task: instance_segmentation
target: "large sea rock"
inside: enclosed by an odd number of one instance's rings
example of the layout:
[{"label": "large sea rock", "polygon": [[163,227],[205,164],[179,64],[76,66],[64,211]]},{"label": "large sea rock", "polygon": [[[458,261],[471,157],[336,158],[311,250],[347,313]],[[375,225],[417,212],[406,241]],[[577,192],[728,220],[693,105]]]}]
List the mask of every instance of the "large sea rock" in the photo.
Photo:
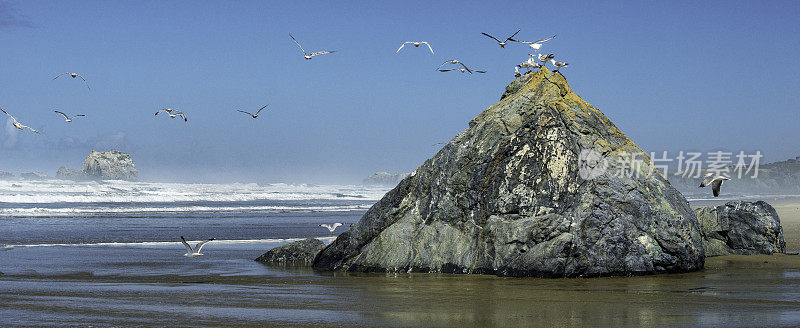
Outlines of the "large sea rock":
[{"label": "large sea rock", "polygon": [[135,167],[130,155],[120,151],[114,150],[103,152],[92,151],[85,160],[81,170],[87,178],[103,180],[136,180],[138,177],[138,172]]},{"label": "large sea rock", "polygon": [[286,263],[303,264],[307,265],[311,263],[316,255],[324,248],[325,244],[320,240],[313,238],[308,238],[302,240],[290,243],[270,250],[255,259],[255,261],[270,263]]},{"label": "large sea rock", "polygon": [[737,254],[741,255],[785,253],[785,242],[779,217],[775,209],[764,201],[751,202],[741,201],[731,201],[724,205],[699,208],[695,211],[701,227],[701,232],[704,239],[704,247],[707,256],[713,256]]},{"label": "large sea rock", "polygon": [[[469,122],[469,126],[376,203],[350,230],[341,234],[315,258],[313,265],[317,269],[354,271],[477,273],[518,276],[557,277],[578,277],[683,272],[702,269],[705,258],[697,218],[685,199],[659,173],[647,174],[652,165],[648,156],[628,138],[604,115],[573,92],[562,75],[545,70],[521,76],[509,85],[500,100]],[[627,153],[640,156],[642,164],[633,169],[639,174],[618,174],[598,164]],[[588,164],[588,169],[579,170],[579,163]]]}]

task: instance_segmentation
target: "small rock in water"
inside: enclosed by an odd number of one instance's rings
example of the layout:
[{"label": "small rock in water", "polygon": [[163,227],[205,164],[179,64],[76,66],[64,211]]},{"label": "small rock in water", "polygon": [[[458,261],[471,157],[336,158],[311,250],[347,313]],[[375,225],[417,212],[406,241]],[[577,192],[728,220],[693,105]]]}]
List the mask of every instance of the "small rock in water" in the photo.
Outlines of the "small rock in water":
[{"label": "small rock in water", "polygon": [[326,246],[323,242],[314,238],[309,238],[294,242],[278,247],[272,249],[255,259],[255,261],[270,263],[306,263],[310,264],[314,259],[314,257]]}]

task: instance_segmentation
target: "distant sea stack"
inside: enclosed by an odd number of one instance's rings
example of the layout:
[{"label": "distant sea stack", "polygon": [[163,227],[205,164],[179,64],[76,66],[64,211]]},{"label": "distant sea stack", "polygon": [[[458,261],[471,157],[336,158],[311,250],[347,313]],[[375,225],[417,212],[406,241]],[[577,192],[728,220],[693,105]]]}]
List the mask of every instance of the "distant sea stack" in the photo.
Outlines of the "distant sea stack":
[{"label": "distant sea stack", "polygon": [[138,174],[130,155],[120,151],[114,150],[103,152],[92,151],[86,158],[82,167],[81,171],[85,177],[89,179],[108,180],[137,180]]},{"label": "distant sea stack", "polygon": [[627,152],[641,155],[644,164],[635,170],[646,171],[653,165],[649,157],[617,128],[607,117],[573,92],[562,75],[545,69],[519,77],[508,86],[500,101],[484,111],[432,158],[426,161],[365,213],[363,217],[315,257],[313,265],[317,269],[353,271],[479,273],[506,276],[583,277],[681,272],[702,269],[705,258],[697,218],[684,197],[659,174],[620,175],[609,172],[586,175],[579,173],[580,154],[587,149],[607,157]]},{"label": "distant sea stack", "polygon": [[405,173],[393,174],[386,172],[376,172],[367,177],[362,181],[362,185],[367,186],[390,187],[394,187],[401,181],[405,178],[411,174],[409,173]]}]

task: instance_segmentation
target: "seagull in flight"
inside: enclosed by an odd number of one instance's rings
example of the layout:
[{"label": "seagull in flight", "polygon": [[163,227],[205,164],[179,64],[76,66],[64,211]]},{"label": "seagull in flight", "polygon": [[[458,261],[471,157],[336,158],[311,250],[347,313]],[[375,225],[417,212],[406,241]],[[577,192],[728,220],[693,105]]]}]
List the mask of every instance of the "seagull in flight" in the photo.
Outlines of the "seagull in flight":
[{"label": "seagull in flight", "polygon": [[303,53],[303,55],[306,60],[310,60],[314,56],[324,54],[328,54],[336,52],[337,51],[321,51],[309,54],[308,54],[295,38],[290,34],[289,33],[290,36],[294,41],[300,48]]},{"label": "seagull in flight", "polygon": [[554,59],[550,59],[550,60],[552,64],[556,69],[553,71],[556,72],[561,68],[568,66],[568,65],[566,62],[556,61]]},{"label": "seagull in flight", "polygon": [[339,222],[335,223],[331,224],[333,225],[323,224],[318,225],[321,227],[327,228],[330,232],[334,232],[334,230],[338,227],[343,225],[342,223],[338,223]]},{"label": "seagull in flight", "polygon": [[455,68],[451,69],[439,69],[440,72],[459,71],[462,73],[468,72],[468,70],[471,74],[472,72],[479,73],[486,73],[486,71],[478,70],[473,70],[471,71],[465,68]]},{"label": "seagull in flight", "polygon": [[255,114],[252,114],[252,113],[240,110],[236,110],[239,112],[245,113],[250,115],[254,119],[256,119],[261,111],[266,108],[266,107],[270,105],[268,104],[259,109]]},{"label": "seagull in flight", "polygon": [[710,185],[712,186],[712,190],[714,197],[718,197],[722,183],[726,180],[730,180],[729,178],[722,176],[717,176],[712,173],[707,173],[701,183],[699,187],[704,187]]},{"label": "seagull in flight", "polygon": [[507,38],[503,41],[501,41],[495,37],[486,33],[482,33],[482,34],[495,40],[498,42],[500,47],[503,48],[504,48],[508,41],[512,39],[515,35],[521,31],[521,29],[514,33],[514,34]]},{"label": "seagull in flight", "polygon": [[56,113],[60,114],[65,117],[66,122],[72,122],[72,120],[76,117],[83,117],[86,116],[82,114],[80,115],[75,115],[71,117],[67,116],[65,113],[58,111],[53,111]]},{"label": "seagull in flight", "polygon": [[516,40],[512,38],[509,39],[509,41],[517,42],[521,43],[525,43],[527,44],[536,51],[538,51],[541,47],[543,42],[545,42],[555,38],[557,36],[555,35],[553,36],[548,38],[542,39],[535,41],[526,41]]},{"label": "seagull in flight", "polygon": [[401,45],[401,47],[395,52],[397,53],[407,44],[412,44],[416,47],[418,47],[422,44],[424,44],[428,47],[432,54],[434,54],[434,52],[431,47],[429,43],[425,41],[418,42],[414,42],[408,41]]},{"label": "seagull in flight", "polygon": [[472,71],[468,68],[461,62],[458,60],[454,59],[452,60],[447,60],[437,67],[437,71],[439,69],[446,64],[459,64],[468,72],[472,73]]},{"label": "seagull in flight", "polygon": [[66,75],[68,75],[72,77],[73,78],[80,77],[83,81],[89,90],[90,90],[90,88],[84,77],[82,75],[75,73],[66,72],[59,75],[52,79],[54,80],[61,76]]},{"label": "seagull in flight", "polygon": [[184,122],[189,122],[184,113],[174,109],[168,108],[162,108],[155,113],[154,116],[159,114],[162,111],[167,113],[170,117],[171,118],[175,118],[176,116],[180,116],[186,121]]},{"label": "seagull in flight", "polygon": [[10,117],[13,121],[12,125],[16,128],[20,130],[22,130],[26,128],[38,134],[42,134],[41,133],[34,129],[25,125],[20,124],[16,119],[4,110],[1,107],[0,110],[1,111]]},{"label": "seagull in flight", "polygon": [[201,250],[204,245],[209,242],[215,240],[214,238],[208,239],[204,241],[197,243],[193,249],[188,243],[183,236],[180,236],[181,240],[183,244],[187,249],[188,250],[186,254],[184,254],[184,256],[189,257],[195,257],[200,256],[205,254],[200,253]]}]

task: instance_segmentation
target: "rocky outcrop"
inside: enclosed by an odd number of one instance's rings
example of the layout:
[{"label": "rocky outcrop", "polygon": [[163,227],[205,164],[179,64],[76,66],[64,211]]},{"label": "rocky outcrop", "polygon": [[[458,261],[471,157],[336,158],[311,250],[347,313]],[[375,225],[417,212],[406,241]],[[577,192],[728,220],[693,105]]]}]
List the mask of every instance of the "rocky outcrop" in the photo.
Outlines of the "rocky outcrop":
[{"label": "rocky outcrop", "polygon": [[86,175],[82,172],[78,170],[70,169],[62,166],[57,170],[56,174],[56,178],[60,179],[75,180],[81,180],[86,179]]},{"label": "rocky outcrop", "polygon": [[393,174],[385,172],[377,172],[372,174],[366,178],[362,180],[362,185],[367,186],[372,186],[393,187],[397,185],[403,179],[410,175],[409,173],[405,173]]},{"label": "rocky outcrop", "polygon": [[114,150],[103,152],[92,151],[85,160],[81,171],[87,178],[103,180],[137,180],[138,173],[130,156],[123,152]]},{"label": "rocky outcrop", "polygon": [[45,174],[37,171],[38,172],[30,172],[20,173],[20,177],[21,179],[32,180],[44,180],[48,178],[49,177]]},{"label": "rocky outcrop", "polygon": [[0,171],[0,180],[11,180],[15,178],[15,177],[12,173],[4,171]]},{"label": "rocky outcrop", "polygon": [[[358,271],[478,273],[518,276],[556,277],[577,277],[682,272],[702,269],[705,257],[697,220],[685,198],[658,173],[649,174],[652,164],[648,156],[619,130],[604,115],[573,92],[562,75],[545,70],[522,76],[510,84],[499,102],[491,106],[470,122],[469,126],[380,200],[348,231],[341,234],[315,258],[313,265],[317,269]],[[628,174],[613,172],[598,164],[608,158],[628,154],[639,156],[643,161]]]},{"label": "rocky outcrop", "polygon": [[739,201],[732,201],[723,205],[712,207],[704,207],[695,210],[701,228],[706,256],[713,256],[737,254],[741,255],[785,253],[785,243],[779,216],[773,207],[764,201],[751,202]]},{"label": "rocky outcrop", "polygon": [[313,238],[309,238],[294,242],[278,247],[272,249],[255,259],[255,261],[270,263],[303,263],[310,264],[318,253],[324,248],[325,244],[320,240]]}]

